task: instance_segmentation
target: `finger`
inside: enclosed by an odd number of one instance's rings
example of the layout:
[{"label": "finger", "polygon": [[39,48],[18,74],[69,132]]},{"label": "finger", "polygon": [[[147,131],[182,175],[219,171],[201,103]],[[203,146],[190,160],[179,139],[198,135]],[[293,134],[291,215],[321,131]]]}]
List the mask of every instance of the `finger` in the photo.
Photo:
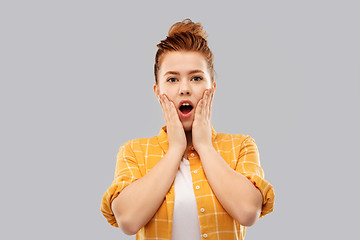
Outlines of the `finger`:
[{"label": "finger", "polygon": [[164,94],[164,101],[166,105],[166,107],[168,114],[171,114],[173,109],[172,108],[172,103],[167,96],[167,95]]},{"label": "finger", "polygon": [[179,120],[179,118],[174,102],[172,101],[165,95],[165,97],[164,97],[166,102],[168,114],[169,120],[174,121]]},{"label": "finger", "polygon": [[213,99],[214,95],[214,89],[211,89],[211,95],[209,103],[209,107],[208,118],[210,119],[211,118],[212,106]]},{"label": "finger", "polygon": [[196,107],[195,112],[195,119],[200,119],[201,117],[202,111],[203,99],[204,98],[200,99]]},{"label": "finger", "polygon": [[205,92],[204,101],[202,111],[202,115],[204,119],[207,119],[208,113],[209,97],[209,90],[208,88]]},{"label": "finger", "polygon": [[165,108],[166,109],[166,113],[168,122],[169,123],[171,119],[171,107],[168,99],[166,95],[164,94],[163,96]]},{"label": "finger", "polygon": [[169,124],[171,122],[172,116],[171,109],[172,111],[171,106],[169,100],[165,94],[162,95],[163,99],[165,112],[167,124]]},{"label": "finger", "polygon": [[160,95],[158,98],[163,114],[164,113],[164,109],[162,97]]},{"label": "finger", "polygon": [[166,94],[165,97],[165,98],[170,111],[173,112],[173,110],[176,110],[174,102],[170,100],[167,96]]},{"label": "finger", "polygon": [[172,100],[167,99],[168,103],[169,114],[172,120],[176,120],[178,117],[176,110],[176,108],[174,102],[170,101]]},{"label": "finger", "polygon": [[165,104],[163,95],[161,95],[160,94],[159,99],[163,113],[164,119],[167,124],[168,122],[168,117],[166,104]]}]

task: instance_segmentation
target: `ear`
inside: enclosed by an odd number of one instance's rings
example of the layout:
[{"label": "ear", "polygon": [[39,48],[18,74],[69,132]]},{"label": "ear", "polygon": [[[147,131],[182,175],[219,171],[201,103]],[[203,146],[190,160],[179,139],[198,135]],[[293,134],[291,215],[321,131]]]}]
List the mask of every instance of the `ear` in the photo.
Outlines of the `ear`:
[{"label": "ear", "polygon": [[158,98],[159,96],[159,88],[157,84],[155,83],[153,86],[153,90],[156,97]]},{"label": "ear", "polygon": [[216,82],[214,81],[212,85],[214,85],[212,87],[214,90],[215,93],[216,89]]}]

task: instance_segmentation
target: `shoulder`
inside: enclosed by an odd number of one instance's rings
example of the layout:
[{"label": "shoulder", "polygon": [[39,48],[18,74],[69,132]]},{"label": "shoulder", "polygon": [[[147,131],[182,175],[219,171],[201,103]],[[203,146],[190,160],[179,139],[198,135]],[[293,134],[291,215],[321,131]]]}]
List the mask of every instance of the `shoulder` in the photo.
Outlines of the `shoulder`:
[{"label": "shoulder", "polygon": [[219,144],[229,144],[239,145],[243,144],[248,141],[252,141],[255,142],[255,141],[251,136],[243,134],[239,134],[221,133],[217,133],[215,140],[216,143]]},{"label": "shoulder", "polygon": [[154,137],[149,137],[133,139],[129,140],[123,144],[120,148],[120,149],[135,150],[139,150],[150,145],[151,146],[158,145],[159,141],[157,136],[152,136]]}]

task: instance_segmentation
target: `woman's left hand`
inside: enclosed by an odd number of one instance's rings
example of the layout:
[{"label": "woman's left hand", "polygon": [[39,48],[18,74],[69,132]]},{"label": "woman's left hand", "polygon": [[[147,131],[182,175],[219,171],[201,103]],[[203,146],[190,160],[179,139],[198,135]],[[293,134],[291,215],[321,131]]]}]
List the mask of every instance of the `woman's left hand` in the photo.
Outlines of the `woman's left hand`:
[{"label": "woman's left hand", "polygon": [[202,98],[198,103],[195,110],[195,115],[192,127],[192,142],[193,146],[197,152],[204,150],[209,149],[209,147],[213,147],[212,144],[212,134],[210,120],[211,116],[212,102],[214,94],[214,88],[206,89]]}]

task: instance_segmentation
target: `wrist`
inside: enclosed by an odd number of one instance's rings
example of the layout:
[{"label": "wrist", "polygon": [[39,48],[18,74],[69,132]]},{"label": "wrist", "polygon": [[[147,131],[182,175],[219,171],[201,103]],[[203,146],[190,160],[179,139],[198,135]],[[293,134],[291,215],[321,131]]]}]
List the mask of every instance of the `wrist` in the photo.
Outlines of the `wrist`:
[{"label": "wrist", "polygon": [[175,156],[177,156],[178,155],[182,157],[185,152],[185,149],[184,149],[180,147],[169,147],[168,151],[166,152]]},{"label": "wrist", "polygon": [[215,149],[212,144],[207,144],[205,145],[200,145],[196,147],[196,151],[197,151],[199,155],[203,155],[204,153],[208,153],[212,151],[215,151]]}]

